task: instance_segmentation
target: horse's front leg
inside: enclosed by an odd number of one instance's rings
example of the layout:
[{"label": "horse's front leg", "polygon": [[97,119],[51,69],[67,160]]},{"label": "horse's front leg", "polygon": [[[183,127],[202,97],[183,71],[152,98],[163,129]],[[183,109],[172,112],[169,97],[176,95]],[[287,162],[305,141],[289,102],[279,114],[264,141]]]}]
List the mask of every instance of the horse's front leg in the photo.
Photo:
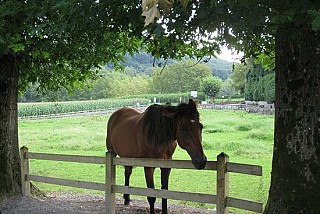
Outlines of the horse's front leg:
[{"label": "horse's front leg", "polygon": [[[130,166],[125,166],[125,186],[129,186],[130,181],[130,177],[132,173],[132,168],[134,167]],[[127,205],[131,204],[130,203],[130,195],[128,194],[124,194],[123,196],[124,200],[124,204]]]},{"label": "horse's front leg", "polygon": [[[161,168],[161,189],[162,189],[168,190],[169,174],[170,176],[171,169],[169,168]],[[166,214],[168,213],[167,208],[167,200],[168,199],[164,198],[162,200],[162,214]]]},{"label": "horse's front leg", "polygon": [[[156,168],[149,167],[145,167],[144,169],[145,173],[145,177],[147,186],[149,188],[154,188],[154,178],[153,180],[154,170]],[[154,206],[156,199],[155,197],[147,197],[150,207],[150,214],[154,214]]]}]

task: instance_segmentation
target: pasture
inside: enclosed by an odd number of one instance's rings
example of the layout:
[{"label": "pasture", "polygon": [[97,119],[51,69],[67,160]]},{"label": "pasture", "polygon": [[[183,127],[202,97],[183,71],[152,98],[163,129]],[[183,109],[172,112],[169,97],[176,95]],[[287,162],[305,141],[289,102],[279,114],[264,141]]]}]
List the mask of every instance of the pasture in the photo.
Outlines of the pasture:
[{"label": "pasture", "polygon": [[[266,115],[250,114],[243,111],[232,111],[200,110],[200,116],[201,120],[204,125],[203,134],[203,144],[205,152],[209,160],[215,160],[215,157],[221,152],[228,153],[230,162],[234,162],[261,165],[263,168],[263,176],[259,177],[230,173],[230,196],[266,203],[270,179],[271,165],[273,142],[273,116]],[[104,156],[106,151],[105,146],[105,134],[106,122],[109,116],[104,116],[78,117],[44,120],[27,121],[25,120],[19,121],[19,130],[20,146],[26,145],[31,152],[40,152],[64,154],[74,154]],[[57,177],[100,182],[104,182],[104,165],[90,165],[75,163],[71,163],[40,161],[31,160],[30,166],[31,173]],[[172,170],[169,185],[169,189],[173,190],[186,191],[205,193],[215,193],[215,174],[208,174],[208,171],[184,170]],[[102,193],[86,190],[38,183],[37,185],[42,191],[49,192]],[[143,168],[134,168],[131,180],[132,186],[145,187]],[[182,159],[189,160],[189,155],[181,149],[177,149],[173,159]],[[123,168],[119,167],[117,170],[117,183],[124,184]],[[155,173],[155,182],[156,188],[160,188],[160,170],[157,169]],[[181,203],[187,203],[194,206],[211,208],[211,205],[186,202],[178,202]],[[231,209],[238,213],[248,213],[247,211],[243,211]]]}]

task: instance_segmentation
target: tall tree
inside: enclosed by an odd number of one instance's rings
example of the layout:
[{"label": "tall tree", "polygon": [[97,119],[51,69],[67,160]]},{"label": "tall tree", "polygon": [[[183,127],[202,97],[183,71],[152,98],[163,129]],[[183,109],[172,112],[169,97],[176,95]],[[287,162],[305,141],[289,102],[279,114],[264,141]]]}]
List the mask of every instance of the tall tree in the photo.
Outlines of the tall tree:
[{"label": "tall tree", "polygon": [[245,78],[247,70],[247,66],[241,63],[236,63],[234,66],[233,70],[229,78],[232,82],[231,84],[234,89],[241,95],[244,95],[245,87]]},{"label": "tall tree", "polygon": [[[131,52],[137,49],[139,43],[136,37],[136,32],[142,32],[143,24],[140,11],[136,9],[136,2],[126,1],[99,1],[91,0],[69,1],[51,0],[40,1],[32,0],[28,1],[13,0],[9,1],[1,1],[0,8],[0,86],[0,199],[6,195],[19,194],[21,186],[20,177],[17,112],[18,89],[22,90],[30,83],[37,83],[41,90],[59,88],[60,86],[71,87],[87,78],[93,77],[95,72],[91,68],[96,67],[103,62],[117,62],[127,51]],[[136,14],[135,22],[129,25],[124,21],[129,19]],[[118,14],[122,14],[123,23],[118,21]]]},{"label": "tall tree", "polygon": [[320,213],[320,207],[319,205],[320,197],[318,193],[320,190],[320,164],[319,160],[320,156],[320,98],[320,54],[319,50],[320,46],[320,35],[314,30],[311,27],[309,18],[305,17],[303,23],[287,23],[278,28],[276,36],[276,99],[275,140],[272,169],[271,184],[268,203],[266,208],[265,213]]},{"label": "tall tree", "polygon": [[245,98],[246,100],[263,101],[274,102],[275,88],[275,76],[274,69],[268,70],[264,69],[262,65],[260,64],[256,64],[253,59],[249,59],[251,60],[247,60],[246,64],[245,81]]},{"label": "tall tree", "polygon": [[205,78],[201,81],[201,86],[200,86],[202,90],[205,94],[210,99],[210,103],[213,103],[216,97],[220,92],[222,85],[222,81],[221,79],[217,77],[211,77],[213,76]]},{"label": "tall tree", "polygon": [[[320,198],[319,192],[320,188],[320,107],[320,60],[320,1],[309,0],[305,1],[294,0],[290,1],[271,1],[259,0],[255,1],[245,0],[215,1],[211,0],[201,1],[187,1],[192,5],[193,15],[182,26],[174,27],[169,21],[167,31],[185,35],[190,33],[187,29],[197,28],[196,33],[204,35],[208,32],[217,32],[216,36],[210,40],[213,44],[224,43],[238,50],[243,51],[247,57],[256,56],[263,52],[265,56],[275,56],[276,84],[275,104],[276,108],[275,119],[275,135],[270,192],[267,205],[263,213],[320,213],[320,208],[319,204]],[[175,6],[167,17],[172,17],[175,23],[176,11],[180,12],[181,8]],[[162,10],[167,11],[166,6],[161,6]]]},{"label": "tall tree", "polygon": [[187,60],[189,61],[184,61],[168,65],[162,69],[161,67],[157,69],[152,76],[153,82],[153,89],[155,93],[174,93],[183,92],[183,93],[187,92],[200,90],[200,84],[202,79],[206,77],[212,76],[210,68],[207,64],[198,63],[193,60]]}]

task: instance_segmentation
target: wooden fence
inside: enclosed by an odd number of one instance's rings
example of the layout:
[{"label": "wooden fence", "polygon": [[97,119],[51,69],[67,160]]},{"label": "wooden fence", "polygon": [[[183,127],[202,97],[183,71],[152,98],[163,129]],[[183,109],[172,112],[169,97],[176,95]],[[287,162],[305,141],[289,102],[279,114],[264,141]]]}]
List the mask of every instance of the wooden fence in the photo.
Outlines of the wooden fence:
[{"label": "wooden fence", "polygon": [[[34,181],[60,185],[104,191],[106,195],[105,201],[106,205],[106,213],[111,214],[115,213],[115,193],[124,193],[136,195],[171,199],[178,200],[192,201],[202,203],[216,204],[216,214],[228,214],[228,207],[232,207],[262,213],[263,205],[261,203],[235,198],[228,196],[229,190],[229,180],[228,176],[229,172],[261,176],[262,174],[262,166],[234,163],[228,162],[228,156],[223,153],[217,156],[217,161],[208,161],[204,170],[213,170],[217,171],[217,195],[174,191],[147,188],[129,187],[116,184],[116,166],[119,165],[149,167],[156,167],[182,169],[195,169],[191,161],[181,160],[138,159],[134,158],[121,158],[115,157],[115,153],[107,152],[106,157],[89,156],[34,153],[29,152],[25,146],[20,149],[21,161],[22,183],[22,191],[23,195],[30,195],[30,181]],[[60,161],[99,164],[106,164],[106,183],[99,183],[65,179],[43,176],[29,174],[29,159]]]}]

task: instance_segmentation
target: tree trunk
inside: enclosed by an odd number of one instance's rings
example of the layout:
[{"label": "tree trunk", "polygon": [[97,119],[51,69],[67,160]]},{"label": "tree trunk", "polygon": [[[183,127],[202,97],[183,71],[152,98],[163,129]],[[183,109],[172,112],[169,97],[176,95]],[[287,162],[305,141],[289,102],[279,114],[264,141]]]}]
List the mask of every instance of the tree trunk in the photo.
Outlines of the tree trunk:
[{"label": "tree trunk", "polygon": [[288,214],[303,213],[313,214],[314,213],[320,213],[320,102],[320,35],[310,29],[306,26],[299,28],[289,24],[277,30],[276,39],[276,68],[275,137],[270,190],[269,195],[268,202],[264,213]]},{"label": "tree trunk", "polygon": [[19,155],[18,134],[17,105],[19,72],[16,58],[12,55],[2,55],[0,58],[1,67],[0,68],[0,202],[4,196],[21,194],[21,184],[20,161]]}]

